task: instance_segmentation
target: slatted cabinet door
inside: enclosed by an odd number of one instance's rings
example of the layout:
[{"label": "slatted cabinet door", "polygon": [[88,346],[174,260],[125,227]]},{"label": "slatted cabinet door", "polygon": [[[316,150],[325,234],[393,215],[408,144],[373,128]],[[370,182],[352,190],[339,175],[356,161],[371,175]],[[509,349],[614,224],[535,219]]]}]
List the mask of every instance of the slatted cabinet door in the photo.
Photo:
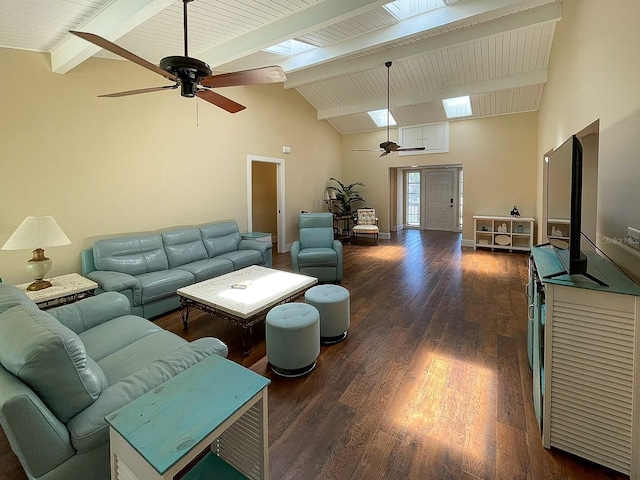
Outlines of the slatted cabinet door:
[{"label": "slatted cabinet door", "polygon": [[639,468],[632,466],[633,452],[638,452],[637,415],[634,423],[634,402],[638,343],[636,332],[636,321],[638,317],[638,296],[595,291],[546,283],[546,319],[545,382],[547,389],[544,399],[543,442],[545,447],[556,447],[637,478]]}]

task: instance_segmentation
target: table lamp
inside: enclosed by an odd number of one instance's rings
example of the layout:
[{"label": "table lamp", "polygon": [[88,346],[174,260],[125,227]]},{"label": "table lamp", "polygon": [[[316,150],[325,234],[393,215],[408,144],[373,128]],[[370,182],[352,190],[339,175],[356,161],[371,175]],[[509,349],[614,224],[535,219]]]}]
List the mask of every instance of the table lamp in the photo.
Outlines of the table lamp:
[{"label": "table lamp", "polygon": [[324,202],[327,206],[329,212],[332,213],[334,208],[335,203],[337,199],[336,192],[333,188],[326,188],[324,192]]},{"label": "table lamp", "polygon": [[71,244],[69,239],[52,216],[28,216],[20,225],[3,246],[1,250],[12,250],[33,249],[33,257],[27,262],[26,267],[27,271],[34,277],[35,281],[28,286],[26,290],[35,291],[50,287],[51,283],[43,279],[50,270],[52,266],[51,260],[45,256],[43,247],[50,247],[67,245]]}]

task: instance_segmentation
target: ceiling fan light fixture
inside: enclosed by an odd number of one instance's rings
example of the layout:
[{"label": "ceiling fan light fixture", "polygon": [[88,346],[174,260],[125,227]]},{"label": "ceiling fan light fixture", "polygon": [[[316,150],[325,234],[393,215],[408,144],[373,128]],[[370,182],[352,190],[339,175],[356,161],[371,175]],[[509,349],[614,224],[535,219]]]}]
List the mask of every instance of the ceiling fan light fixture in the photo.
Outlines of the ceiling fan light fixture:
[{"label": "ceiling fan light fixture", "polygon": [[175,83],[175,85],[145,88],[103,95],[99,97],[120,97],[174,89],[181,86],[181,96],[191,98],[196,97],[200,98],[231,113],[236,113],[246,108],[236,102],[212,91],[211,88],[255,85],[259,84],[284,82],[286,78],[284,71],[277,65],[215,75],[207,64],[188,55],[187,4],[194,0],[183,0],[184,56],[172,56],[163,58],[157,66],[105,39],[92,33],[72,31],[70,33],[153,72]]},{"label": "ceiling fan light fixture", "polygon": [[172,56],[163,58],[160,62],[159,67],[168,72],[176,76],[179,80],[182,96],[191,98],[195,96],[198,84],[202,78],[212,75],[210,67],[205,63],[194,58],[182,56]]}]

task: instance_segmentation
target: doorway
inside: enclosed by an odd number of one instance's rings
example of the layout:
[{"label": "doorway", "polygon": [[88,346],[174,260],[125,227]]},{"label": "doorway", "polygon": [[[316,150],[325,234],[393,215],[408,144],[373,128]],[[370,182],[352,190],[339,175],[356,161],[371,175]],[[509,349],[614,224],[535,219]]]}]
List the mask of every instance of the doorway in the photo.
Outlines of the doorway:
[{"label": "doorway", "polygon": [[270,233],[276,246],[277,252],[281,253],[285,251],[286,240],[285,235],[286,228],[285,221],[286,216],[284,207],[285,203],[285,178],[284,159],[247,155],[247,185],[248,231],[257,231]]},{"label": "doorway", "polygon": [[458,166],[452,167],[440,167],[417,167],[398,169],[399,176],[403,180],[397,183],[401,191],[398,197],[400,201],[397,206],[398,217],[403,219],[401,228],[410,228],[447,231],[461,231],[462,206],[463,202],[462,195],[462,168]]}]

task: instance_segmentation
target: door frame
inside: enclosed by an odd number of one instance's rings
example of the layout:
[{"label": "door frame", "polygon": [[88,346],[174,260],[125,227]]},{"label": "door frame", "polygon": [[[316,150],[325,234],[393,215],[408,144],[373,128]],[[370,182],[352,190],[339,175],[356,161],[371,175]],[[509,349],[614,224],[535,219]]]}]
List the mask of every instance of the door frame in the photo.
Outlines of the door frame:
[{"label": "door frame", "polygon": [[276,170],[277,174],[276,184],[277,196],[277,252],[282,254],[285,250],[286,240],[286,223],[285,200],[285,160],[280,158],[268,157],[253,155],[247,155],[247,219],[248,231],[252,231],[252,166],[253,162],[258,162],[275,163],[277,166]]},{"label": "door frame", "polygon": [[[463,169],[463,164],[453,164],[449,165],[443,164],[437,165],[403,166],[389,168],[396,171],[395,183],[397,190],[396,200],[395,204],[390,200],[391,207],[396,209],[396,218],[401,221],[397,222],[396,230],[409,229],[417,229],[426,230],[426,205],[421,205],[421,222],[420,226],[407,226],[405,222],[404,212],[406,198],[405,191],[405,181],[404,179],[406,171],[421,171],[421,189],[426,188],[425,171],[454,171],[453,183],[454,191],[454,211],[453,232],[461,232],[459,220],[461,206],[460,201],[460,173]],[[425,200],[425,193],[421,190],[421,198]]]}]

